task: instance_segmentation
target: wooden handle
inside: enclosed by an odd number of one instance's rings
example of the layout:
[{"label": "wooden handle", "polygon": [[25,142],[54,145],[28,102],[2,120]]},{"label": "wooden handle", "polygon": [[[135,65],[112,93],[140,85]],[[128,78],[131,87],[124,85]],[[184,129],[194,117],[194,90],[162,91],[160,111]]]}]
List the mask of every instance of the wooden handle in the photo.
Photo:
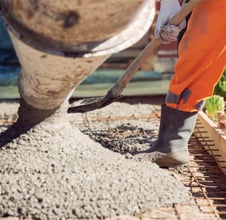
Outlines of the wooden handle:
[{"label": "wooden handle", "polygon": [[[124,74],[122,75],[108,92],[106,96],[105,95],[105,99],[110,99],[110,98],[119,96],[124,89],[143,63],[145,62],[148,57],[153,54],[157,51],[161,44],[161,39],[159,38],[154,38],[138,55],[135,59],[129,66],[126,70]],[[179,12],[173,17],[169,23],[176,25],[180,24],[192,10],[194,7],[200,0],[191,0],[189,3],[185,4]]]},{"label": "wooden handle", "polygon": [[175,15],[174,16],[170,21],[169,23],[174,25],[178,25],[185,19],[187,15],[189,15],[193,9],[201,0],[190,0],[188,3],[184,4],[179,12]]},{"label": "wooden handle", "polygon": [[139,69],[140,67],[149,56],[150,58],[150,55],[155,53],[161,44],[161,42],[160,38],[154,38],[138,55],[128,67],[125,72],[117,81],[108,93],[108,96],[110,96],[114,97],[119,96],[124,89],[127,85],[128,83]]}]

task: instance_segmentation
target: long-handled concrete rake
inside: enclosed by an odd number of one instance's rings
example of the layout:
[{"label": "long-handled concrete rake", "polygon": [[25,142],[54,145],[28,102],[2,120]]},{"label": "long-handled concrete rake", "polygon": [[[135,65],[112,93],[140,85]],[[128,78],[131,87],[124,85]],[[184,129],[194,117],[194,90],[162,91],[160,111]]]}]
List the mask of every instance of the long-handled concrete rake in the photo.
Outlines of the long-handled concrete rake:
[{"label": "long-handled concrete rake", "polygon": [[[121,94],[129,82],[133,77],[136,73],[140,67],[146,60],[149,56],[153,54],[157,51],[161,44],[161,39],[156,37],[142,50],[134,60],[128,67],[125,72],[116,82],[113,86],[107,93],[104,97],[98,97],[83,99],[81,105],[75,106],[69,108],[68,111],[70,113],[86,112],[98,109],[108,105],[122,97]],[[169,23],[175,25],[177,25],[181,23],[185,18],[192,10],[194,7],[200,0],[191,0],[189,3],[185,4],[179,12],[171,19]]]}]

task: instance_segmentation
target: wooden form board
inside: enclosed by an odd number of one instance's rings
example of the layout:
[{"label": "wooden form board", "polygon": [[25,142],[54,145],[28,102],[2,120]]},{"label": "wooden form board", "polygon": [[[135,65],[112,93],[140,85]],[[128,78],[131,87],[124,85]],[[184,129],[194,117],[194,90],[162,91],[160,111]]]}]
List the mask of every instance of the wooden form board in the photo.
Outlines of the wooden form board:
[{"label": "wooden form board", "polygon": [[200,111],[198,115],[198,118],[194,134],[199,140],[202,144],[205,149],[214,157],[218,165],[221,169],[224,174],[226,175],[226,133],[221,129],[217,127],[217,126],[204,112]]}]

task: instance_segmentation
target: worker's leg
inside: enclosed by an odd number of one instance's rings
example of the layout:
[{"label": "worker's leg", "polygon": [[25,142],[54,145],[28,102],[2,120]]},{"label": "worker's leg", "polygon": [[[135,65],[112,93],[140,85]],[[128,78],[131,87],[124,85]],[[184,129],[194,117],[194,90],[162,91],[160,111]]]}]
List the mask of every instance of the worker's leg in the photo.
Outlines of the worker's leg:
[{"label": "worker's leg", "polygon": [[217,1],[205,1],[197,6],[193,12],[187,28],[187,30],[182,39],[179,48],[179,58],[175,68],[175,75],[170,83],[169,92],[166,99],[166,106],[178,109],[182,111],[190,112],[199,110],[200,102],[204,99],[212,95],[215,86],[222,74],[226,63],[226,23],[220,21],[223,21],[226,8],[226,0],[219,0]]},{"label": "worker's leg", "polygon": [[201,107],[202,100],[212,94],[215,85],[223,72],[225,66],[226,56],[225,50],[226,32],[226,25],[223,21],[226,8],[226,0],[210,1],[204,1],[198,5],[192,13],[188,27],[179,47],[179,58],[175,68],[175,75],[170,85],[169,92],[166,99],[166,105],[162,107],[159,134],[158,139],[153,147],[150,151],[149,158],[161,166],[165,167],[183,164],[189,162],[188,145],[188,141],[193,131],[196,122],[197,112]]}]

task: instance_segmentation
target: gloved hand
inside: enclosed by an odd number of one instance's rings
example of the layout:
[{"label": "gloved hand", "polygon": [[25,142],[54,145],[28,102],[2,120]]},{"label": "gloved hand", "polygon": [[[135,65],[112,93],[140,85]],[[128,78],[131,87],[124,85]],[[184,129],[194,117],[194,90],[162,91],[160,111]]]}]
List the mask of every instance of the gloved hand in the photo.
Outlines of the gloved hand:
[{"label": "gloved hand", "polygon": [[167,25],[162,26],[160,33],[161,34],[159,34],[162,41],[162,43],[166,44],[172,42],[172,41],[176,41],[178,40],[178,36],[182,29],[184,29],[186,25],[186,23],[184,20],[183,22],[178,25],[179,26],[169,24]]},{"label": "gloved hand", "polygon": [[175,14],[181,10],[181,6],[180,5],[179,0],[161,0],[160,5],[160,10],[159,15],[157,21],[155,32],[155,36],[161,38],[163,43],[170,43],[168,42],[177,40],[177,37],[180,32],[185,26],[186,25],[185,21],[181,23],[181,24],[177,26],[168,24],[170,20]]}]

